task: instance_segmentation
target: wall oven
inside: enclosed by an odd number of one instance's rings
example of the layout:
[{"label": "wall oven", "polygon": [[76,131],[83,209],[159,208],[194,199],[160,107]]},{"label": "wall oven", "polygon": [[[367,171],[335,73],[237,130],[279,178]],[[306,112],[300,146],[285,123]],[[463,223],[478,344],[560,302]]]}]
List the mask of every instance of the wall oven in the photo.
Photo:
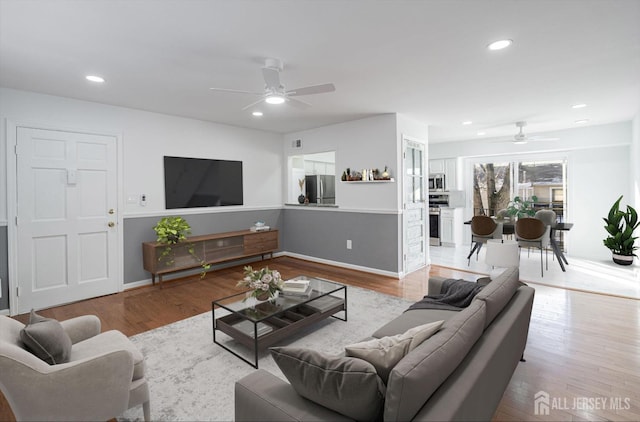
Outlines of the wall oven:
[{"label": "wall oven", "polygon": [[429,177],[429,191],[444,191],[445,189],[445,175],[443,174],[430,174]]}]

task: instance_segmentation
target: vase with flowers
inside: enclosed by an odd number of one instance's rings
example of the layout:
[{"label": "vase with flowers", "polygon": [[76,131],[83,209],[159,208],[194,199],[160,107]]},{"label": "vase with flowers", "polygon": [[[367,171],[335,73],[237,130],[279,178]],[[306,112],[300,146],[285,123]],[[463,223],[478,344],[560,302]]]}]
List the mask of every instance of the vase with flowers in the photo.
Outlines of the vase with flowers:
[{"label": "vase with flowers", "polygon": [[276,296],[277,292],[281,291],[283,286],[283,281],[280,273],[276,270],[270,270],[267,266],[259,270],[255,270],[250,266],[246,266],[244,269],[244,278],[236,284],[237,286],[250,288],[253,291],[246,297],[254,297],[259,300],[265,300],[272,299]]}]

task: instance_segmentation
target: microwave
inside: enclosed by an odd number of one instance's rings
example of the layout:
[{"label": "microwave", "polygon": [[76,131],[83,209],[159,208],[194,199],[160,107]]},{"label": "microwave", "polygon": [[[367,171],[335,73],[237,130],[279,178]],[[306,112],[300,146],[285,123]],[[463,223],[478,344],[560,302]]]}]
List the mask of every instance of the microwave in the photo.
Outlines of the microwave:
[{"label": "microwave", "polygon": [[429,190],[432,191],[444,191],[445,189],[445,175],[443,174],[430,174],[429,179]]}]

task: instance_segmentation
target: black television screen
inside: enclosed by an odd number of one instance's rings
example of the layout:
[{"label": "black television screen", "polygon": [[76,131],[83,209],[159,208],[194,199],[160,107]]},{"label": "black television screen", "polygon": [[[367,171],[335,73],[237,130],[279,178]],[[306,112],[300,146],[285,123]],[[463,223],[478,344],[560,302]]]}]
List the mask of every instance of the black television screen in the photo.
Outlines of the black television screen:
[{"label": "black television screen", "polygon": [[243,205],[243,190],[242,161],[235,161],[164,156],[165,195],[166,209],[238,205]]}]

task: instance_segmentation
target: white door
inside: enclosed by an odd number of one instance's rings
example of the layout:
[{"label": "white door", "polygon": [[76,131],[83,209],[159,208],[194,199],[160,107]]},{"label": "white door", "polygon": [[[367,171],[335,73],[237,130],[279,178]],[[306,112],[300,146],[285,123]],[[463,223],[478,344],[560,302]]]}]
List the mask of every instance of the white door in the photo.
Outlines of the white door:
[{"label": "white door", "polygon": [[33,308],[38,309],[111,293],[118,291],[117,274],[118,259],[117,230],[117,143],[115,137],[109,136],[17,127],[17,257],[18,313],[24,313]]},{"label": "white door", "polygon": [[424,144],[409,140],[405,138],[404,147],[404,209],[403,213],[404,239],[405,273],[409,273],[425,266],[427,250],[426,236],[427,230],[427,217],[428,213],[426,199],[426,189]]}]

